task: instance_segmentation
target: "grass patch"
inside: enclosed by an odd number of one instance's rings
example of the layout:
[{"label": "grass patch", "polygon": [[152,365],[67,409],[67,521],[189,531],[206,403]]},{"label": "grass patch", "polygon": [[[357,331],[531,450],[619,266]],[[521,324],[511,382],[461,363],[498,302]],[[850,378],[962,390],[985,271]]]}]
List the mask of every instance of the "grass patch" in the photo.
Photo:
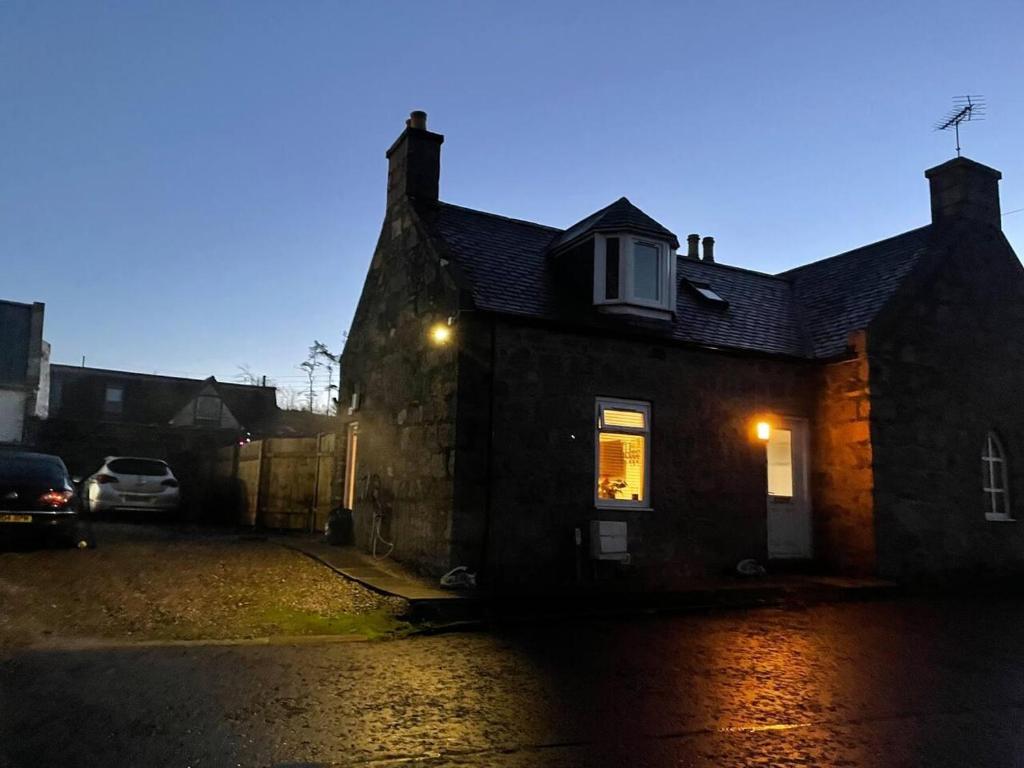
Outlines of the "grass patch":
[{"label": "grass patch", "polygon": [[275,634],[288,635],[335,635],[356,634],[372,639],[393,638],[411,633],[415,627],[409,623],[398,619],[388,610],[379,610],[363,614],[349,614],[345,613],[326,616],[281,606],[277,606],[264,611],[262,619]]}]

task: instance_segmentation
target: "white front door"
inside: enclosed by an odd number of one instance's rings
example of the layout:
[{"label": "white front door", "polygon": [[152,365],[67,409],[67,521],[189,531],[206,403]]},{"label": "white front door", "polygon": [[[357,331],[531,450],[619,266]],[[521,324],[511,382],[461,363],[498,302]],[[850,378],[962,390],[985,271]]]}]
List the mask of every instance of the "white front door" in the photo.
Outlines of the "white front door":
[{"label": "white front door", "polygon": [[808,427],[805,419],[784,419],[773,429],[766,446],[767,472],[767,546],[769,558],[780,559],[810,558],[812,554],[811,510],[808,483]]}]

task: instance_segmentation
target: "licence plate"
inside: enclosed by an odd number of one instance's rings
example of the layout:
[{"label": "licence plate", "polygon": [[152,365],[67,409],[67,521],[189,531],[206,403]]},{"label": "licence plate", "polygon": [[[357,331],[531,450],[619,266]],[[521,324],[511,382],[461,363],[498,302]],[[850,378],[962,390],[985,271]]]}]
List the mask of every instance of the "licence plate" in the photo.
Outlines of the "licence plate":
[{"label": "licence plate", "polygon": [[0,514],[0,523],[32,523],[32,516],[27,514]]}]

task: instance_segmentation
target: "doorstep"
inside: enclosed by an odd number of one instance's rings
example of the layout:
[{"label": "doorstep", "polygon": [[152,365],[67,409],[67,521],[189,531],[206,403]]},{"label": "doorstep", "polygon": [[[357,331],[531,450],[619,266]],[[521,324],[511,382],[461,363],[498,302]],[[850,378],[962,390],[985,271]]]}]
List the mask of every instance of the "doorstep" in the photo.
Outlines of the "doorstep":
[{"label": "doorstep", "polygon": [[409,603],[412,617],[418,619],[456,619],[479,615],[478,597],[474,594],[443,590],[424,579],[403,573],[402,569],[385,566],[353,546],[335,546],[318,539],[307,536],[283,536],[271,536],[271,541],[285,547],[298,551],[320,562],[339,574],[380,594],[398,597]]}]

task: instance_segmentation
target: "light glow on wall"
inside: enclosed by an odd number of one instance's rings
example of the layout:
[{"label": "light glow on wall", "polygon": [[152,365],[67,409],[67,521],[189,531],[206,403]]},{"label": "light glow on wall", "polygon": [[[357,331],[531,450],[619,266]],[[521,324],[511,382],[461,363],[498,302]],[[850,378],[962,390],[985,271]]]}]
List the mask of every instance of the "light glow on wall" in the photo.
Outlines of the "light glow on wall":
[{"label": "light glow on wall", "polygon": [[439,323],[432,326],[430,330],[430,340],[436,345],[441,346],[446,344],[451,340],[452,334],[451,328],[444,324]]}]

